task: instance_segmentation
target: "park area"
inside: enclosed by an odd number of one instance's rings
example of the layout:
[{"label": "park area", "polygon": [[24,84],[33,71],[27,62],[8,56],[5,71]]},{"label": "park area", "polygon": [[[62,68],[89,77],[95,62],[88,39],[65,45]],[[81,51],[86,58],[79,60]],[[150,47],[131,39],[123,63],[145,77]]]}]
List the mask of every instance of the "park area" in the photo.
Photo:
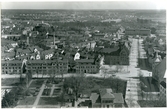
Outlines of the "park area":
[{"label": "park area", "polygon": [[160,102],[162,101],[154,100],[155,101],[149,100],[139,100],[138,102],[141,108],[142,107],[167,107],[165,106]]},{"label": "park area", "polygon": [[26,97],[23,99],[19,101],[18,105],[26,105],[24,106],[29,105],[33,105],[34,101],[35,103],[36,97],[26,96],[28,97]]},{"label": "park area", "polygon": [[113,77],[107,78],[102,78],[88,77],[86,78],[81,76],[79,77],[70,77],[65,79],[64,83],[64,87],[65,89],[70,88],[72,88],[74,90],[75,87],[77,87],[77,93],[83,95],[81,96],[85,96],[89,97],[92,91],[93,92],[97,92],[99,89],[104,88],[110,88],[112,89],[114,93],[122,93],[124,98],[125,96],[126,84],[127,82],[123,80],[116,78],[111,78]]},{"label": "park area", "polygon": [[44,81],[44,79],[35,79],[33,80],[32,81],[32,82],[29,87],[30,88],[40,88],[42,85]]},{"label": "park area", "polygon": [[40,99],[38,105],[57,105],[62,101],[60,97],[40,97]]}]

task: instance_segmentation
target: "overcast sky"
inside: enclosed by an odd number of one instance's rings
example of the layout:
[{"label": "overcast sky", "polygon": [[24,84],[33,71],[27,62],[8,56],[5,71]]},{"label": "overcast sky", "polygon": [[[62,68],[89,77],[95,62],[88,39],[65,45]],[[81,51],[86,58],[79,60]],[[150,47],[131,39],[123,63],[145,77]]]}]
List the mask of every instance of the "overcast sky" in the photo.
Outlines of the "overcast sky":
[{"label": "overcast sky", "polygon": [[40,2],[2,2],[1,7],[2,5],[2,9],[166,9],[166,4],[165,6],[164,2],[160,2],[162,0],[159,0],[159,2],[152,1],[107,1],[103,2],[97,1],[87,2],[89,1],[84,2],[80,2],[76,1],[70,2],[68,1],[64,2],[58,1],[60,2],[44,2],[46,1]]}]

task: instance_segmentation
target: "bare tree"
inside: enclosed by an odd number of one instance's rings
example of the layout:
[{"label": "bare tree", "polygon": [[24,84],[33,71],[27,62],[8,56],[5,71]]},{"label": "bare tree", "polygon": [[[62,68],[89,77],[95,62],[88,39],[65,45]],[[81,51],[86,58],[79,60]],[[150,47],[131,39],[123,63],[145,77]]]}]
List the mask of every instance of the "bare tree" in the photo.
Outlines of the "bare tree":
[{"label": "bare tree", "polygon": [[100,69],[103,74],[104,78],[105,79],[108,73],[108,69],[103,66],[100,68]]},{"label": "bare tree", "polygon": [[122,65],[116,65],[116,71],[117,73],[122,71],[123,67]]}]

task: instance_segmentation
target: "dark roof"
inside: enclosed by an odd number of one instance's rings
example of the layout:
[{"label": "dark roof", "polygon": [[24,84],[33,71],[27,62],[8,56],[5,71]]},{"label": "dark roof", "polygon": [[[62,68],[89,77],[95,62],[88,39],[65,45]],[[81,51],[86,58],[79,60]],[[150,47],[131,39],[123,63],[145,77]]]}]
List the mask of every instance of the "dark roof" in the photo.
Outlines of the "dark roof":
[{"label": "dark roof", "polygon": [[114,103],[124,103],[124,101],[122,93],[114,93],[115,99],[114,98]]},{"label": "dark roof", "polygon": [[101,99],[102,98],[115,98],[115,97],[112,92],[112,89],[99,89]]},{"label": "dark roof", "polygon": [[52,49],[50,49],[48,50],[42,51],[42,54],[45,54],[52,53],[56,50]]},{"label": "dark roof", "polygon": [[91,93],[90,99],[92,102],[93,103],[101,103],[101,100],[99,94],[95,93]]},{"label": "dark roof", "polygon": [[164,81],[163,80],[160,84],[165,88],[166,88],[166,82]]},{"label": "dark roof", "polygon": [[156,80],[154,79],[151,78],[153,77],[142,77],[141,79],[141,83],[142,82],[144,87],[142,89],[143,91],[148,92],[159,92],[159,87],[157,86],[159,86]]},{"label": "dark roof", "polygon": [[81,63],[93,63],[95,61],[92,59],[78,59],[80,60],[76,60],[76,62]]},{"label": "dark roof", "polygon": [[14,60],[10,61],[1,61],[1,63],[22,63],[22,61],[18,60]]},{"label": "dark roof", "polygon": [[104,53],[109,53],[116,52],[119,48],[120,47],[116,47],[114,48],[104,48],[99,51],[99,52]]}]

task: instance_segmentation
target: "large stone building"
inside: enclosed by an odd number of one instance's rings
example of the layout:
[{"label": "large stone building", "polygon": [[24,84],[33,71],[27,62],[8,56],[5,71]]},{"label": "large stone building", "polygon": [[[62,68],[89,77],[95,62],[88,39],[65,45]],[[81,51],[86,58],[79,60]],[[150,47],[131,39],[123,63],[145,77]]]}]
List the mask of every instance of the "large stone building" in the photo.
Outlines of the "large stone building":
[{"label": "large stone building", "polygon": [[129,65],[129,60],[130,48],[131,46],[129,42],[121,42],[123,43],[119,44],[119,46],[116,46],[112,48],[97,48],[96,46],[95,50],[95,54],[96,53],[104,55],[104,63],[108,65],[118,65],[116,64],[123,65]]},{"label": "large stone building", "polygon": [[12,61],[1,61],[1,67],[2,69],[1,70],[2,74],[18,74],[22,71],[21,70],[22,61],[18,60],[14,60]]},{"label": "large stone building", "polygon": [[26,70],[29,71],[33,72],[34,73],[40,73],[38,74],[42,73],[40,74],[45,73],[43,74],[49,73],[47,74],[52,73],[63,73],[61,72],[66,73],[68,72],[68,60],[29,60],[27,63]]},{"label": "large stone building", "polygon": [[76,72],[83,73],[96,73],[100,70],[99,69],[98,63],[97,65],[94,61],[94,59],[78,59],[80,60],[76,60]]}]

